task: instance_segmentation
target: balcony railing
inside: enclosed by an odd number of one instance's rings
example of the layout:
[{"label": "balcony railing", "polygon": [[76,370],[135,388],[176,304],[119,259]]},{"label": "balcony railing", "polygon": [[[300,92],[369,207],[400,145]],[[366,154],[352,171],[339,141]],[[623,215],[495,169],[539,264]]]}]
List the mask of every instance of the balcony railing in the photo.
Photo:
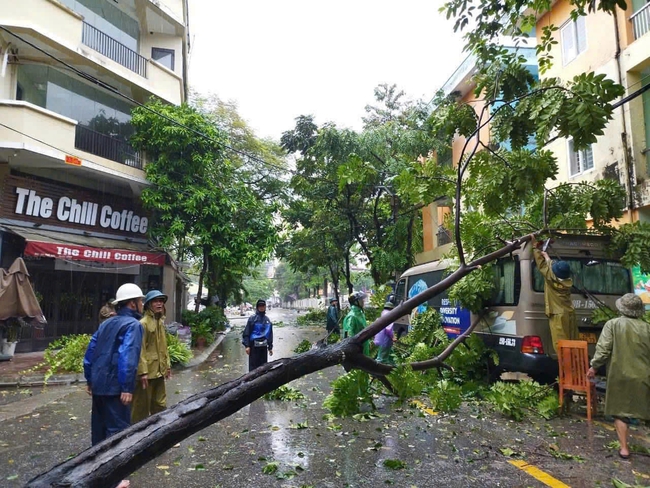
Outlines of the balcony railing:
[{"label": "balcony railing", "polygon": [[634,36],[635,40],[639,38],[645,34],[650,30],[650,3],[646,3],[645,6],[640,9],[631,16],[630,20],[633,24]]},{"label": "balcony railing", "polygon": [[440,246],[451,243],[452,242],[452,238],[451,234],[448,229],[442,226],[438,226],[437,239],[437,245]]},{"label": "balcony railing", "polygon": [[142,154],[136,151],[125,141],[95,131],[80,124],[76,125],[75,146],[78,149],[134,168],[143,169],[144,161]]},{"label": "balcony railing", "polygon": [[147,59],[140,55],[136,52],[84,21],[83,25],[82,38],[82,43],[91,48],[136,73],[143,77],[147,77]]}]

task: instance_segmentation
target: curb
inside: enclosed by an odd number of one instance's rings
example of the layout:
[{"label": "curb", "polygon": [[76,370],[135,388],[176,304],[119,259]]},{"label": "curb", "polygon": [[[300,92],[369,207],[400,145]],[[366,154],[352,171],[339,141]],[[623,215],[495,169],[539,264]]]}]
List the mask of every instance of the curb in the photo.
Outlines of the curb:
[{"label": "curb", "polygon": [[177,364],[172,367],[173,370],[182,370],[191,368],[199,365],[203,363],[214,351],[221,343],[224,339],[227,333],[231,331],[233,327],[229,326],[224,331],[217,333],[217,336],[214,342],[209,346],[204,349],[199,355],[192,358],[188,363],[184,364]]},{"label": "curb", "polygon": [[[0,377],[0,388],[13,387],[55,386],[67,386],[77,383],[85,383],[85,378],[83,373],[75,373],[77,374],[59,375],[52,375],[46,384],[44,380],[44,375],[23,375],[19,377],[17,381],[14,379]],[[173,366],[172,370],[182,370],[191,368],[202,364],[222,342],[225,336],[233,328],[229,326],[225,331],[219,332],[213,344],[203,350],[199,355],[194,357],[186,364]]]}]

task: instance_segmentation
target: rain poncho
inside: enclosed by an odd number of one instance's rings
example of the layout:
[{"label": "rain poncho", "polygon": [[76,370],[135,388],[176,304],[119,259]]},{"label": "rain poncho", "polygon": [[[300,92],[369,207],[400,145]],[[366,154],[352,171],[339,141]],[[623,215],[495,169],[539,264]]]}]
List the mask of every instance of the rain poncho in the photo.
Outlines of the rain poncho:
[{"label": "rain poncho", "polygon": [[[393,343],[394,340],[393,323],[391,323],[374,337],[374,344],[379,348],[376,359],[378,362],[386,364],[393,364],[394,362],[391,356]],[[382,316],[390,312],[390,310],[384,309],[381,314]]]},{"label": "rain poncho", "polygon": [[607,385],[605,407],[605,415],[650,420],[650,325],[641,320],[628,317],[620,317],[608,321],[604,326],[596,347],[595,355],[591,362],[591,366],[596,369],[607,363]]},{"label": "rain poncho", "polygon": [[[354,336],[366,327],[367,323],[364,311],[359,307],[355,305],[351,305],[350,311],[344,319],[343,324],[343,329],[344,337]],[[365,341],[363,344],[363,351],[364,355],[369,356],[370,352],[369,346],[369,342]]]}]

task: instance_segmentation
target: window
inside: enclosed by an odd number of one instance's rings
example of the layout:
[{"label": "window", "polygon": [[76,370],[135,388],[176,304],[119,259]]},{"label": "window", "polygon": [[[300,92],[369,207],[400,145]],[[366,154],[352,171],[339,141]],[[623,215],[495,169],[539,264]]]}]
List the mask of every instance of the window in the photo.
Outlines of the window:
[{"label": "window", "polygon": [[494,290],[492,296],[488,302],[488,305],[493,306],[516,305],[518,304],[521,286],[520,267],[518,258],[513,259],[509,258],[499,259],[495,264],[493,277],[494,281]]},{"label": "window", "polygon": [[569,176],[573,177],[590,170],[594,168],[594,164],[593,151],[591,145],[589,148],[577,151],[574,148],[574,144],[573,140],[568,140],[568,147],[569,171]]},{"label": "window", "polygon": [[[628,292],[632,289],[631,278],[629,270],[617,262],[597,260],[590,258],[570,258],[565,260],[569,263],[574,285],[578,290],[585,289],[593,294],[597,294],[616,295],[620,296]],[[531,261],[533,268],[533,289],[537,292],[544,292],[544,280],[535,263]]]},{"label": "window", "polygon": [[585,51],[587,46],[586,29],[585,16],[579,16],[575,21],[569,20],[561,29],[561,44],[562,48],[563,64],[566,65],[576,58],[581,53]]},{"label": "window", "polygon": [[175,60],[175,50],[159,48],[153,47],[151,58],[156,61],[174,72]]},{"label": "window", "polygon": [[101,31],[130,49],[137,52],[139,47],[140,27],[137,20],[131,17],[114,4],[118,2],[109,2],[105,0],[60,0],[63,4],[84,17],[84,22]]}]

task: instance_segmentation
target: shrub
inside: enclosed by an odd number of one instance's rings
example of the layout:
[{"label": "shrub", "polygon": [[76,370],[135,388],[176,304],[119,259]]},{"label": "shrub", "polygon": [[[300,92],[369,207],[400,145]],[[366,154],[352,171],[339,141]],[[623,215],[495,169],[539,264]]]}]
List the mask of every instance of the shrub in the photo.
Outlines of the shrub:
[{"label": "shrub", "polygon": [[226,330],[228,322],[223,311],[220,307],[213,306],[207,307],[198,313],[188,310],[183,310],[181,316],[181,324],[194,328],[207,321],[208,322],[208,326],[213,332]]},{"label": "shrub", "polygon": [[175,336],[167,333],[167,346],[168,352],[170,359],[171,365],[178,364],[184,364],[190,361],[194,355],[187,345],[179,341],[179,339]]}]

